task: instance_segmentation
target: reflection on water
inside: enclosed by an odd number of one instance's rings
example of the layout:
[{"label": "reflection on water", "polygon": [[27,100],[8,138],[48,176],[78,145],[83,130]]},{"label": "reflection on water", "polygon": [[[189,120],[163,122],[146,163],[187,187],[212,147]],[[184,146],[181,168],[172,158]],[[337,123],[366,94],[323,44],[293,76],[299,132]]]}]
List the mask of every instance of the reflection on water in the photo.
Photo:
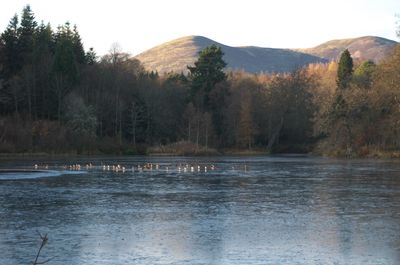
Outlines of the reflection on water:
[{"label": "reflection on water", "polygon": [[17,170],[3,169],[5,170],[0,170],[0,181],[3,180],[16,180],[35,179],[47,177],[52,177],[70,174],[81,174],[86,172],[78,171],[56,170]]},{"label": "reflection on water", "polygon": [[[52,171],[64,164],[92,162],[96,167],[80,174],[63,171],[58,174],[19,178],[9,178],[0,172],[0,264],[29,264],[34,258],[40,242],[37,232],[48,233],[50,243],[43,249],[42,258],[53,258],[50,264],[341,264],[400,264],[400,166],[397,162],[356,160],[351,161],[304,157],[204,158],[140,158],[103,158],[37,161],[28,159],[2,161],[0,168],[27,168],[36,163],[47,164]],[[118,173],[101,169],[101,164],[120,164],[129,169],[150,160],[160,165],[160,170]],[[216,166],[214,171],[200,172],[178,172],[177,165],[182,163]]]}]

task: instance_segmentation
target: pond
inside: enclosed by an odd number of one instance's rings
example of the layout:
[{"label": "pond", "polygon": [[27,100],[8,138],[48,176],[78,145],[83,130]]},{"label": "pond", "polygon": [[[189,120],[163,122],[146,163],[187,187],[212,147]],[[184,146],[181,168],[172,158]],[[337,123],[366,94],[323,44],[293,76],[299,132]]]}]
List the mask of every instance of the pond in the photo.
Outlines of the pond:
[{"label": "pond", "polygon": [[38,261],[50,260],[47,264],[221,264],[328,264],[345,265],[365,264],[400,265],[400,163],[396,161],[372,160],[346,160],[301,156],[264,156],[258,157],[85,157],[1,159],[0,167],[0,264],[32,264],[41,243],[39,233],[48,235],[48,243],[42,250]]}]

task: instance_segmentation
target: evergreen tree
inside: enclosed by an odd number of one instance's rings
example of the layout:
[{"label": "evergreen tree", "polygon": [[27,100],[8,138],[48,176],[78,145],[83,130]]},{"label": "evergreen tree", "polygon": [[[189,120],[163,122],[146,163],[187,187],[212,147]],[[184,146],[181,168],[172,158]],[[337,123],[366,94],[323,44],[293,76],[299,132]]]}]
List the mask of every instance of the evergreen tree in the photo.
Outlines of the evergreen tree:
[{"label": "evergreen tree", "polygon": [[86,51],[85,60],[86,64],[90,65],[94,65],[97,61],[97,56],[93,48],[91,47],[87,53]]},{"label": "evergreen tree", "polygon": [[77,60],[75,54],[74,37],[70,29],[68,21],[63,27],[59,27],[58,31],[56,35],[56,45],[54,58],[53,69],[53,73],[63,74],[65,80],[72,84],[76,82],[78,77]]},{"label": "evergreen tree", "polygon": [[340,89],[346,89],[352,79],[353,71],[353,61],[349,51],[346,49],[341,55],[338,66],[337,78],[336,83],[337,81],[337,87]]},{"label": "evergreen tree", "polygon": [[15,14],[10,21],[5,31],[1,34],[1,39],[3,50],[3,76],[7,79],[18,72],[21,66],[20,59],[20,54],[18,48],[19,33],[18,28],[18,16]]},{"label": "evergreen tree", "polygon": [[60,119],[61,115],[61,108],[64,97],[71,91],[78,81],[79,70],[74,51],[73,34],[71,30],[68,21],[64,26],[60,26],[56,34],[56,45],[55,49],[54,60],[51,73],[52,75],[52,82],[54,90],[53,97],[56,97],[54,102],[57,102],[57,118]]},{"label": "evergreen tree", "polygon": [[39,118],[47,118],[52,117],[50,113],[52,109],[55,109],[54,105],[57,101],[51,100],[50,101],[51,95],[50,74],[53,60],[54,58],[54,47],[53,32],[49,23],[46,25],[42,22],[38,27],[36,31],[35,38],[35,43],[33,55],[33,61],[35,66],[36,86],[36,94],[37,108],[36,113]]},{"label": "evergreen tree", "polygon": [[52,28],[50,24],[45,24],[44,25],[43,20],[40,25],[37,27],[35,35],[34,46],[34,61],[40,60],[43,54],[45,54],[54,55],[55,51],[55,47],[56,45],[54,35],[55,35]]},{"label": "evergreen tree", "polygon": [[34,35],[36,30],[37,24],[33,13],[29,5],[28,5],[23,9],[21,21],[21,25],[19,29],[19,37],[18,46],[20,55],[24,63],[31,63],[32,57],[32,53],[34,49],[34,40],[35,36]]},{"label": "evergreen tree", "polygon": [[191,88],[191,98],[197,107],[203,110],[208,110],[210,106],[210,92],[215,88],[217,84],[225,80],[226,80],[226,75],[223,71],[223,68],[227,65],[223,59],[224,52],[223,54],[221,47],[218,47],[214,44],[200,51],[198,60],[195,62],[193,67],[188,66],[192,83]]},{"label": "evergreen tree", "polygon": [[190,72],[189,76],[191,80],[191,89],[190,94],[191,100],[197,109],[197,113],[200,115],[207,112],[211,114],[213,127],[208,131],[215,131],[219,138],[222,134],[223,114],[223,110],[225,106],[225,97],[226,99],[228,89],[225,83],[227,77],[223,70],[223,68],[227,65],[223,58],[224,53],[223,53],[221,48],[213,44],[200,52],[198,60],[195,62],[193,67],[187,66]]},{"label": "evergreen tree", "polygon": [[74,25],[72,39],[73,48],[76,61],[80,64],[82,65],[85,64],[86,60],[85,52],[83,46],[81,38],[77,29],[77,27],[78,26]]}]

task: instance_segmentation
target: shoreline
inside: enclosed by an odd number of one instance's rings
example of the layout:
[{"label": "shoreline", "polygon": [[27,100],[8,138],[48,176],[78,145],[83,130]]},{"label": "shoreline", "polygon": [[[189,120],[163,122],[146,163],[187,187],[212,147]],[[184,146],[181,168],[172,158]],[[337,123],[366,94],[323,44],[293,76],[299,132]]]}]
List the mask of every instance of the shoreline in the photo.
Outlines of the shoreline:
[{"label": "shoreline", "polygon": [[272,153],[267,151],[253,150],[224,150],[217,152],[200,152],[196,153],[164,152],[150,152],[143,154],[134,154],[112,153],[83,153],[79,154],[75,153],[47,153],[43,152],[13,153],[0,153],[0,160],[4,160],[16,158],[26,158],[39,157],[46,158],[53,157],[51,158],[76,157],[105,157],[109,156],[122,157],[183,157],[202,157],[211,156],[220,157],[225,156],[229,157],[240,156],[246,157],[267,156],[308,156],[343,159],[351,160],[358,159],[369,159],[378,160],[385,159],[396,160],[400,159],[400,151],[382,151],[376,152],[362,156],[354,154],[350,156],[315,152],[304,153],[294,152],[282,152]]}]

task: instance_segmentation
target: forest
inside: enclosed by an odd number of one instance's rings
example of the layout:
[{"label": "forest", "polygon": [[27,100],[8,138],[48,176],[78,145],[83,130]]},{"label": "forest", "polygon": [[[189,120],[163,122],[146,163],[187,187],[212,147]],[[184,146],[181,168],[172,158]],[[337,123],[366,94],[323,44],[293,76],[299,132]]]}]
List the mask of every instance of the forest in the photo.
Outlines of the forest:
[{"label": "forest", "polygon": [[143,154],[156,153],[179,154],[288,153],[313,153],[322,155],[354,157],[400,157],[400,47],[395,48],[392,55],[379,65],[371,61],[354,61],[347,50],[343,51],[340,61],[323,64],[313,64],[286,74],[266,73],[252,74],[240,71],[224,72],[223,50],[215,45],[201,51],[195,65],[188,66],[189,74],[147,72],[140,62],[121,50],[118,45],[113,45],[108,54],[98,58],[93,47],[85,50],[77,27],[66,23],[54,29],[50,24],[38,23],[29,5],[24,8],[20,17],[15,14],[0,37],[0,153],[95,154]]}]

